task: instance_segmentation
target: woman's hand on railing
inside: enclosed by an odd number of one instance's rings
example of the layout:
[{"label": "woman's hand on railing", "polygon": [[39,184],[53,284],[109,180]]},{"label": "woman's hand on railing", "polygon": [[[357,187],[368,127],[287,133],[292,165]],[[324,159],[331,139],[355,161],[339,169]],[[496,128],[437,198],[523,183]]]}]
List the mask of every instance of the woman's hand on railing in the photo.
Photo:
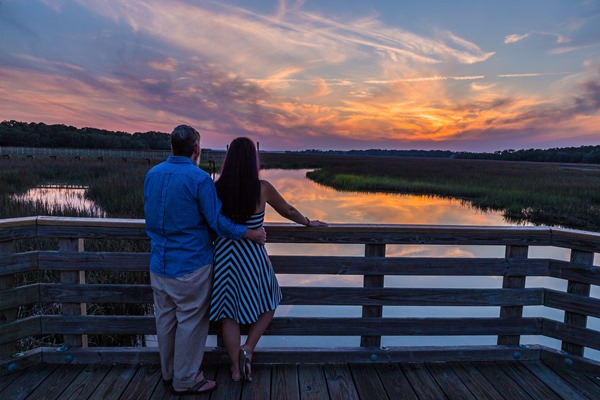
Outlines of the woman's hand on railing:
[{"label": "woman's hand on railing", "polygon": [[307,224],[306,226],[309,227],[327,227],[328,225],[328,223],[318,220],[311,220],[307,218],[308,223]]}]

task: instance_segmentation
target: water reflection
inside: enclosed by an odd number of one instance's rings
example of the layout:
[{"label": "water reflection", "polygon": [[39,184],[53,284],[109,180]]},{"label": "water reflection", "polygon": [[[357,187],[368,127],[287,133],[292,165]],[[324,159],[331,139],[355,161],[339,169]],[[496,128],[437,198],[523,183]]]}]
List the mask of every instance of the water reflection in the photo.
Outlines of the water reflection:
[{"label": "water reflection", "polygon": [[94,217],[106,217],[106,213],[92,201],[85,197],[85,192],[88,187],[62,184],[49,184],[30,189],[26,192],[22,194],[16,194],[12,196],[14,200],[24,202],[30,202],[42,204],[44,209],[51,211],[67,212]]},{"label": "water reflection", "polygon": [[[287,200],[312,219],[320,219],[332,223],[383,224],[470,225],[502,226],[515,224],[507,223],[501,214],[496,212],[483,212],[458,200],[423,196],[374,193],[340,192],[328,187],[317,184],[305,177],[307,170],[264,170],[260,172],[262,178],[270,181]],[[290,222],[275,213],[272,209],[267,209],[266,222]]]}]

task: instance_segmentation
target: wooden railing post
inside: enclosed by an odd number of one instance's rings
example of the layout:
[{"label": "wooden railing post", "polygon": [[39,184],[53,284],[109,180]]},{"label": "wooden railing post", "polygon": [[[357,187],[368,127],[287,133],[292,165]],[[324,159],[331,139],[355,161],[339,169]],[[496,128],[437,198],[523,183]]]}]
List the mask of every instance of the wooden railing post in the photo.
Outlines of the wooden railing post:
[{"label": "wooden railing post", "polygon": [[[503,289],[512,288],[516,288],[521,289],[525,288],[526,280],[526,276],[503,276]],[[508,258],[528,258],[528,246],[508,245],[510,246],[506,246],[505,257]],[[523,313],[523,306],[501,306],[500,311],[500,317],[515,318],[521,318]],[[519,345],[520,341],[520,335],[498,335],[497,345]]]},{"label": "wooden railing post", "polygon": [[[0,326],[16,320],[17,314],[17,309],[8,309],[0,311]],[[16,342],[11,343],[6,343],[0,344],[0,356],[9,356],[16,353],[19,350]],[[9,255],[14,253],[14,241],[10,240],[11,241],[0,241],[0,257]],[[0,290],[6,290],[14,287],[14,279],[12,275],[7,276],[0,276]]]},{"label": "wooden railing post", "polygon": [[[385,244],[365,244],[365,257],[385,257],[386,248]],[[384,275],[364,275],[363,287],[368,288],[384,288]],[[383,306],[362,306],[362,317],[374,317],[381,318]],[[360,343],[361,347],[381,347],[381,336],[361,336],[361,341]]]},{"label": "wooden railing post", "polygon": [[[594,253],[585,251],[571,250],[570,262],[585,266],[593,266]],[[590,284],[569,280],[567,288],[567,293],[580,296],[590,296]],[[577,313],[573,312],[565,311],[564,323],[577,327],[585,328],[587,324],[587,315]],[[580,356],[584,356],[584,346],[566,341],[563,341],[561,346],[562,350],[568,353]]]},{"label": "wooden railing post", "polygon": [[[84,239],[61,239],[59,242],[59,251],[64,252],[80,252],[84,251]],[[85,284],[85,271],[60,271],[60,277],[61,283],[72,284]],[[62,315],[87,315],[87,305],[84,303],[62,303]],[[87,335],[64,335],[64,345],[70,347],[87,347],[88,343]]]}]

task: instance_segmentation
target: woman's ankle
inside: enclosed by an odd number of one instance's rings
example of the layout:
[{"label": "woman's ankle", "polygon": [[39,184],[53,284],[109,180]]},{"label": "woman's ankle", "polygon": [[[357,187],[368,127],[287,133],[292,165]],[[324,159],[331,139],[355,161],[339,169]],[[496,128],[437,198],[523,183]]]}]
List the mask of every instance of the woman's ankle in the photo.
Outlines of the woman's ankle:
[{"label": "woman's ankle", "polygon": [[238,367],[233,366],[232,365],[230,369],[231,373],[231,379],[234,381],[239,381],[242,379],[242,375],[241,372]]}]

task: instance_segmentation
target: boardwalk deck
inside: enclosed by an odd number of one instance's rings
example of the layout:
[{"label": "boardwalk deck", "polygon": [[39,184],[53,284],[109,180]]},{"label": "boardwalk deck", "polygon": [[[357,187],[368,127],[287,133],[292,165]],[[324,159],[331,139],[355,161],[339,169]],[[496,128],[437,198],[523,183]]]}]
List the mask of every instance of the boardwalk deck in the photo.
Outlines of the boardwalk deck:
[{"label": "boardwalk deck", "polygon": [[[600,399],[600,377],[550,366],[540,361],[490,362],[345,364],[254,365],[254,382],[237,383],[230,381],[228,365],[209,366],[205,372],[208,378],[217,380],[219,387],[209,395],[184,397],[212,400],[223,399],[278,399],[316,400],[321,399],[349,400],[448,399],[496,399],[500,400],[533,399]],[[159,365],[73,365],[41,364],[3,377],[0,381],[0,398],[7,399],[176,399],[169,387],[162,383]]]}]

